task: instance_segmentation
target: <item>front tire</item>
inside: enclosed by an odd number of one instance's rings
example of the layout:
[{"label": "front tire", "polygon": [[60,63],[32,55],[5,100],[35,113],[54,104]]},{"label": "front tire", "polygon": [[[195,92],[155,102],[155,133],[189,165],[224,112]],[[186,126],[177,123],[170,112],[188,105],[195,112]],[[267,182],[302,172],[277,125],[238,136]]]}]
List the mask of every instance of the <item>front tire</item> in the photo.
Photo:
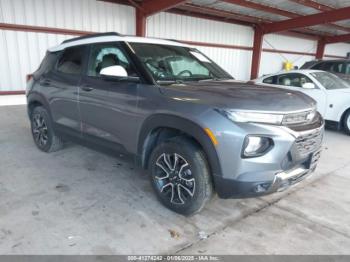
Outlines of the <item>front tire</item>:
[{"label": "front tire", "polygon": [[62,148],[63,144],[61,138],[57,136],[53,128],[53,125],[49,113],[43,106],[39,106],[34,108],[31,117],[31,129],[34,141],[36,145],[41,151],[48,152],[52,152],[57,151]]},{"label": "front tire", "polygon": [[205,155],[201,148],[190,139],[179,137],[164,142],[155,147],[151,155],[149,163],[149,167],[152,185],[156,193],[158,198],[163,205],[175,212],[188,216],[199,212],[212,197],[213,191],[209,168]]},{"label": "front tire", "polygon": [[350,110],[348,110],[345,115],[343,119],[343,124],[344,130],[346,133],[346,134],[350,135]]}]

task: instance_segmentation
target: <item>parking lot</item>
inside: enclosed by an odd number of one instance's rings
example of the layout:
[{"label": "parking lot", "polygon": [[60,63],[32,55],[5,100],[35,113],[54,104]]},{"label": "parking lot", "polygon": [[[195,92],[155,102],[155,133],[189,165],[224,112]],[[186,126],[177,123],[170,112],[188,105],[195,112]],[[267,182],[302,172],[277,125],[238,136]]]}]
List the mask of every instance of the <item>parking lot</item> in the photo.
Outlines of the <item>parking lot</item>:
[{"label": "parking lot", "polygon": [[146,174],[135,167],[133,162],[121,156],[108,155],[74,144],[67,144],[63,150],[49,154],[39,151],[33,143],[26,114],[25,106],[0,106],[0,117],[1,121],[0,138],[1,157],[0,164],[0,254],[183,254],[349,254],[350,238],[350,161],[349,157],[350,137],[335,131],[326,131],[321,160],[316,172],[311,178],[284,192],[256,199],[238,199],[224,200],[216,198],[199,214],[187,218],[176,214],[163,207],[156,199]]}]

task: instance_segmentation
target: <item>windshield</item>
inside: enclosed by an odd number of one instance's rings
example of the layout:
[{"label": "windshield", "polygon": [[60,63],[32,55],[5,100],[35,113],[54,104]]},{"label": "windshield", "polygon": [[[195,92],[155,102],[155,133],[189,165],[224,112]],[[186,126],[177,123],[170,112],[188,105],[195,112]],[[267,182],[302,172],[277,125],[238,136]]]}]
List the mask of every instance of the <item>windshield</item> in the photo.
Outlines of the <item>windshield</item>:
[{"label": "windshield", "polygon": [[315,72],[310,74],[317,80],[327,89],[339,89],[350,88],[350,85],[346,82],[335,75],[331,73],[325,72]]},{"label": "windshield", "polygon": [[233,79],[230,75],[222,69],[216,64],[204,55],[195,49],[179,46],[175,46],[144,43],[130,43],[136,54],[157,82],[175,81],[175,82],[207,80],[212,79]]}]

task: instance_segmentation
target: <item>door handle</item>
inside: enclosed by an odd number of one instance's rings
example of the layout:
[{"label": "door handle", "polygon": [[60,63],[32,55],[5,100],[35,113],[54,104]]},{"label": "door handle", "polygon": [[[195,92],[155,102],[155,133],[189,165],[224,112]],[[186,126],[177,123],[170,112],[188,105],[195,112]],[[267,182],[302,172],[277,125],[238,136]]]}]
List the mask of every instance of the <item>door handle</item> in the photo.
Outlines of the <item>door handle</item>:
[{"label": "door handle", "polygon": [[41,84],[39,85],[46,86],[50,86],[51,85],[51,81],[47,79],[42,79],[39,83]]},{"label": "door handle", "polygon": [[90,86],[83,86],[80,88],[84,91],[89,92],[93,90],[93,89],[95,89]]}]

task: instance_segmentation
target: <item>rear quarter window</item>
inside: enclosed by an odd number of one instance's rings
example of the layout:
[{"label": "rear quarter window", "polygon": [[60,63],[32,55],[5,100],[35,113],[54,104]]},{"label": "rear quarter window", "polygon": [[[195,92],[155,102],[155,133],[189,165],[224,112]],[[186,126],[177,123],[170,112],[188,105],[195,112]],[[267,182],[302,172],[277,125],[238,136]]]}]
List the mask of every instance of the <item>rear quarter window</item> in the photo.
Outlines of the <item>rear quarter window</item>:
[{"label": "rear quarter window", "polygon": [[47,52],[38,69],[37,70],[34,74],[36,76],[38,76],[47,73],[53,68],[56,63],[57,60],[58,54],[57,52],[53,53],[51,52]]},{"label": "rear quarter window", "polygon": [[263,81],[263,83],[270,84],[274,84],[274,78],[272,75],[271,77],[265,78]]},{"label": "rear quarter window", "polygon": [[324,66],[325,63],[321,63],[323,62],[316,64],[310,68],[314,69],[321,70],[322,70]]},{"label": "rear quarter window", "polygon": [[56,69],[59,72],[67,74],[78,75],[82,73],[83,67],[83,59],[84,55],[85,47],[79,46],[75,47],[73,47],[65,49],[59,59]]}]

